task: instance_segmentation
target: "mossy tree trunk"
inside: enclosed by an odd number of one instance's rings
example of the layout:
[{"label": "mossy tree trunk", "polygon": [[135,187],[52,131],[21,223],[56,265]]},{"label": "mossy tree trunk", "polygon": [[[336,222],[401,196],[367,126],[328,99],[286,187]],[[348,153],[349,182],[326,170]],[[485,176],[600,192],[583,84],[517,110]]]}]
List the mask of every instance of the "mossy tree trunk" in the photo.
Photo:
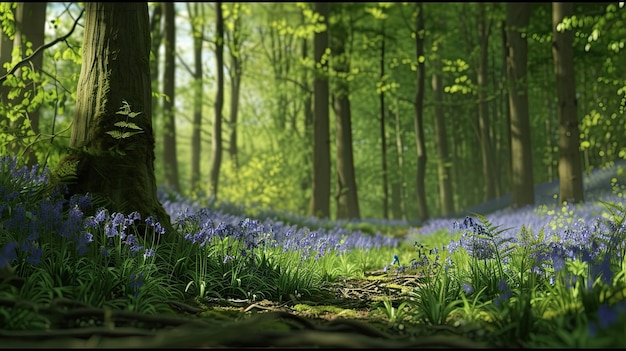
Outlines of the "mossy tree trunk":
[{"label": "mossy tree trunk", "polygon": [[169,217],[158,199],[154,168],[154,138],[152,124],[151,86],[149,61],[150,47],[150,28],[147,2],[113,3],[85,2],[86,17],[85,22],[82,67],[78,84],[76,106],[70,142],[73,153],[65,158],[60,167],[75,166],[77,179],[70,187],[70,193],[91,193],[107,200],[106,206],[109,210],[126,214],[137,210],[143,218],[155,215],[167,231],[172,231]]}]

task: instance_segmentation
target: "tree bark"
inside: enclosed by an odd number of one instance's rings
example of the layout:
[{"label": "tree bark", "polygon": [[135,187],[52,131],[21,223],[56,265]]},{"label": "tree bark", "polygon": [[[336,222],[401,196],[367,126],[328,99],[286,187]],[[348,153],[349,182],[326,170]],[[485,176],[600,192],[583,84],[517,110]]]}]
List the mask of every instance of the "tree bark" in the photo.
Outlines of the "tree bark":
[{"label": "tree bark", "polygon": [[534,204],[534,188],[530,123],[528,105],[527,66],[527,39],[525,35],[530,20],[530,3],[506,3],[507,43],[508,54],[507,59],[507,74],[509,82],[511,154],[512,169],[511,189],[512,193],[511,206],[515,208]]},{"label": "tree bark", "polygon": [[558,169],[560,188],[560,202],[580,203],[584,202],[584,197],[579,135],[579,128],[577,114],[577,103],[575,83],[575,74],[573,54],[573,33],[572,29],[559,28],[559,24],[566,18],[573,16],[573,4],[569,2],[552,2],[553,34],[553,44],[552,48],[557,86],[559,130],[559,162]]},{"label": "tree bark", "polygon": [[223,59],[224,37],[224,24],[222,6],[222,2],[216,2],[216,37],[215,41],[216,47],[216,60],[217,82],[215,105],[214,104],[215,113],[213,126],[212,145],[212,157],[210,171],[210,194],[213,199],[217,199],[218,195],[219,175],[221,165],[223,145],[222,144],[222,115],[224,96],[224,63]]},{"label": "tree bark", "polygon": [[193,114],[192,125],[191,148],[191,187],[194,192],[200,189],[201,178],[200,174],[201,164],[201,149],[202,151],[201,135],[203,115],[203,64],[202,60],[204,27],[203,23],[204,17],[204,13],[200,9],[203,4],[197,2],[193,3],[187,3],[188,12],[191,17],[191,24],[193,32],[193,46],[194,60],[193,83]]},{"label": "tree bark", "polygon": [[426,200],[425,177],[427,158],[424,134],[424,116],[423,118],[424,104],[425,70],[424,59],[424,37],[425,33],[424,26],[423,3],[419,2],[416,5],[417,12],[416,29],[416,45],[417,71],[417,86],[414,104],[414,110],[415,116],[414,123],[416,144],[417,158],[416,189],[416,193],[418,208],[418,218],[423,221],[427,220],[429,217]]},{"label": "tree bark", "polygon": [[336,145],[336,189],[337,219],[356,219],[360,218],[357,187],[355,177],[352,141],[351,112],[349,85],[346,77],[350,71],[350,54],[346,49],[350,35],[343,11],[349,9],[350,4],[333,5],[333,7],[340,16],[331,28],[332,34],[331,41],[332,63],[336,73],[333,97],[333,107],[335,115]]},{"label": "tree bark", "polygon": [[486,3],[478,2],[478,27],[479,55],[477,75],[478,95],[478,116],[481,145],[482,162],[485,191],[485,200],[489,200],[496,197],[496,190],[498,186],[498,180],[496,174],[495,160],[490,133],[490,124],[488,100],[488,91],[489,87],[488,80],[488,48],[491,25],[487,20],[486,15]]},{"label": "tree bark", "polygon": [[[154,139],[152,124],[150,68],[149,64],[150,46],[149,16],[146,2],[115,3],[85,2],[86,15],[84,32],[82,65],[77,90],[77,99],[69,146],[75,151],[61,162],[57,171],[72,170],[76,176],[76,182],[69,186],[70,194],[92,193],[106,200],[109,210],[127,214],[136,210],[144,218],[152,215],[157,217],[168,233],[173,231],[169,217],[158,200],[154,168]],[[115,132],[122,132],[119,122],[133,122],[140,130],[126,128],[125,132],[138,131],[138,134],[114,137]]]},{"label": "tree bark", "polygon": [[[451,216],[454,212],[454,207],[452,185],[452,177],[450,156],[448,150],[448,146],[445,117],[443,106],[443,99],[444,89],[440,70],[441,68],[440,57],[434,59],[432,78],[431,80],[434,98],[434,108],[435,112],[434,116],[435,134],[435,141],[438,159],[437,158],[438,170],[439,196],[441,207],[441,216]],[[442,47],[439,43],[437,51],[441,51]]]},{"label": "tree bark", "polygon": [[[237,16],[233,20],[234,26],[232,32],[232,36],[229,47],[231,66],[229,71],[231,87],[230,106],[228,149],[232,165],[236,169],[238,166],[238,158],[237,137],[240,89],[242,76],[242,59],[241,26],[241,21],[242,11],[233,11],[233,16]],[[232,6],[242,6],[236,3]]]},{"label": "tree bark", "polygon": [[164,184],[168,189],[176,192],[180,192],[180,188],[177,155],[176,128],[176,123],[174,114],[175,102],[175,64],[176,56],[175,17],[174,2],[163,2],[164,10],[165,58],[163,83],[164,87],[163,110],[164,116],[163,131],[163,154]]},{"label": "tree bark", "polygon": [[[389,219],[389,196],[388,173],[387,150],[386,125],[386,119],[385,92],[382,88],[379,93],[380,128],[381,144],[381,162],[382,170],[383,210],[382,214],[384,219]],[[382,85],[385,78],[385,25],[382,21],[381,30],[380,68],[379,80]]]},{"label": "tree bark", "polygon": [[329,122],[329,84],[327,75],[328,73],[328,58],[325,54],[329,46],[328,19],[330,12],[330,3],[324,3],[316,2],[313,10],[322,16],[321,22],[325,25],[325,29],[314,34],[314,60],[316,67],[314,82],[314,109],[313,132],[313,170],[312,193],[310,209],[311,215],[321,218],[330,218],[330,188],[331,184],[330,173],[330,145]]}]

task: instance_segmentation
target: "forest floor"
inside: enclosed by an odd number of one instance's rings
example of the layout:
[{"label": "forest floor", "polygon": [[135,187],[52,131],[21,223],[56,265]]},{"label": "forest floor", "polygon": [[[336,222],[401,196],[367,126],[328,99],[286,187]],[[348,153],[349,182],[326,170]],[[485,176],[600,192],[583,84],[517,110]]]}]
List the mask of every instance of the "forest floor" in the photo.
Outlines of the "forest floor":
[{"label": "forest floor", "polygon": [[[325,289],[328,295],[316,301],[309,301],[293,296],[286,302],[221,299],[198,299],[184,303],[170,302],[177,315],[148,315],[125,311],[114,311],[67,305],[62,308],[42,308],[43,313],[58,313],[59,325],[46,331],[2,331],[0,348],[57,348],[119,348],[243,348],[440,348],[479,348],[490,347],[487,343],[476,341],[481,335],[481,331],[443,326],[416,324],[404,319],[405,314],[399,309],[400,302],[410,299],[411,293],[420,283],[421,279],[415,275],[389,274],[381,272],[370,272],[362,279],[343,280],[332,284]],[[382,299],[391,302],[396,312],[392,321],[384,311]]]}]

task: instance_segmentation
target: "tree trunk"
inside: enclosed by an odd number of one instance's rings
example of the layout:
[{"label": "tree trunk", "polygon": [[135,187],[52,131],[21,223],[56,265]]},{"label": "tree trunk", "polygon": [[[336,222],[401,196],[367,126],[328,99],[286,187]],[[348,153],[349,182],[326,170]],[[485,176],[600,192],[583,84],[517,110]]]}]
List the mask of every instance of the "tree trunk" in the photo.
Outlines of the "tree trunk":
[{"label": "tree trunk", "polygon": [[[159,71],[160,63],[160,49],[163,38],[162,22],[163,22],[162,16],[163,6],[159,3],[155,3],[154,9],[150,21],[151,45],[151,53],[155,59],[150,60],[150,67],[152,87],[152,91],[161,91],[162,87],[159,85],[160,79]],[[159,116],[158,117],[159,97],[152,96],[152,102],[153,120],[158,120]],[[154,132],[158,134],[158,131]]]},{"label": "tree trunk", "polygon": [[[451,164],[449,154],[445,119],[443,105],[443,98],[444,90],[440,71],[441,67],[440,59],[438,56],[434,61],[432,77],[432,86],[434,98],[434,106],[435,114],[434,118],[436,145],[438,159],[437,162],[438,166],[439,190],[439,195],[441,206],[441,216],[451,216],[454,212]],[[439,44],[438,51],[441,52],[441,44]]]},{"label": "tree trunk", "polygon": [[477,4],[478,8],[479,58],[477,74],[478,96],[479,101],[478,108],[478,116],[481,145],[482,162],[485,191],[485,200],[489,200],[496,197],[496,190],[498,186],[498,182],[494,160],[494,155],[490,133],[490,128],[488,97],[488,48],[491,23],[487,21],[485,10],[486,4],[479,1]]},{"label": "tree trunk", "polygon": [[424,36],[425,34],[424,27],[423,4],[419,1],[416,5],[417,12],[416,29],[416,57],[418,62],[417,77],[417,86],[414,104],[414,108],[415,118],[414,122],[416,143],[417,155],[416,193],[418,208],[418,218],[423,221],[427,220],[429,217],[426,200],[425,175],[427,159],[424,135],[424,119],[423,115],[425,75],[424,56]]},{"label": "tree trunk", "polygon": [[507,42],[508,53],[507,60],[507,74],[509,82],[510,123],[512,175],[511,184],[512,197],[511,206],[515,208],[534,204],[534,188],[530,123],[528,105],[527,66],[527,39],[525,35],[530,20],[530,3],[506,3]]},{"label": "tree trunk", "polygon": [[397,98],[396,100],[396,110],[394,116],[396,156],[397,162],[397,170],[398,170],[393,179],[391,188],[392,192],[392,202],[391,211],[394,219],[406,219],[406,190],[402,174],[404,170],[404,161],[403,157],[404,149],[402,130],[399,111],[397,107]]},{"label": "tree trunk", "polygon": [[[18,131],[16,142],[20,144],[14,144],[12,148],[14,153],[24,157],[28,165],[34,165],[37,161],[37,157],[33,148],[28,146],[31,141],[32,136],[40,133],[39,126],[39,105],[34,108],[31,102],[25,102],[27,91],[33,89],[29,93],[31,98],[37,95],[37,90],[43,88],[35,81],[25,82],[26,87],[22,88],[21,92],[18,96],[14,98],[14,107],[26,114],[13,121],[11,129]],[[46,2],[19,2],[15,11],[15,33],[12,48],[13,50],[18,49],[18,54],[21,60],[25,55],[25,49],[27,41],[31,43],[34,50],[44,45],[44,30],[46,18]],[[43,55],[39,54],[32,58],[29,62],[29,70],[39,74],[43,66]],[[22,68],[19,68],[15,73],[15,77],[23,77],[21,72]],[[10,62],[11,55],[8,56]]]},{"label": "tree trunk", "polygon": [[329,104],[328,59],[325,54],[328,47],[329,40],[328,29],[328,20],[330,3],[324,3],[316,2],[314,5],[314,11],[323,17],[322,22],[325,26],[324,31],[314,33],[314,61],[320,67],[315,71],[314,86],[314,94],[313,163],[313,170],[312,193],[310,211],[311,215],[321,218],[330,218],[330,188],[331,184],[330,173],[330,145],[329,122]]},{"label": "tree trunk", "polygon": [[222,6],[222,2],[216,2],[216,58],[217,86],[216,97],[214,106],[215,114],[213,126],[212,145],[212,157],[210,171],[210,194],[213,199],[217,199],[218,195],[218,189],[219,175],[222,157],[222,115],[224,95],[224,65],[223,58],[224,36],[224,26]]},{"label": "tree trunk", "polygon": [[[70,194],[89,193],[108,199],[108,210],[127,214],[136,210],[144,218],[154,214],[169,233],[173,231],[169,217],[158,200],[154,168],[154,137],[152,127],[150,66],[149,68],[150,39],[148,7],[146,2],[113,3],[85,2],[86,15],[84,32],[82,65],[77,91],[77,98],[69,146],[75,151],[60,163],[58,170],[67,170],[75,167],[77,182],[69,186]],[[139,129],[119,127],[120,123],[134,123]]]},{"label": "tree trunk", "polygon": [[577,103],[575,83],[575,75],[573,53],[573,34],[572,29],[558,28],[563,19],[571,17],[573,13],[573,6],[571,2],[553,2],[553,44],[552,48],[557,85],[559,129],[559,164],[558,169],[560,188],[560,202],[582,203],[584,199],[583,184],[579,136],[579,128],[577,114]]},{"label": "tree trunk", "polygon": [[[351,109],[349,95],[349,85],[346,77],[350,71],[350,54],[346,49],[350,34],[345,22],[344,10],[349,10],[350,4],[334,5],[337,14],[341,15],[331,28],[332,33],[331,42],[332,61],[336,74],[333,97],[333,107],[335,115],[336,149],[336,170],[337,178],[336,187],[337,219],[356,219],[360,218],[353,157],[351,121]],[[345,5],[349,8],[341,8]]]},{"label": "tree trunk", "polygon": [[[313,149],[313,104],[312,106],[313,94],[311,87],[310,89],[309,70],[307,69],[302,69],[301,84],[303,96],[303,107],[304,121],[303,125],[306,149]],[[311,169],[313,161],[312,153],[310,153],[305,156],[305,164],[304,169],[306,173],[302,178],[300,188],[304,192],[312,188],[312,173]],[[309,39],[305,37],[301,42],[301,59],[305,62],[310,58],[309,49]],[[310,4],[306,3],[306,7],[302,9],[301,14],[302,25],[306,24],[305,19],[304,11],[310,10]],[[304,200],[310,202],[310,198]],[[302,203],[306,207],[306,202]]]},{"label": "tree trunk", "polygon": [[202,149],[201,136],[203,113],[203,77],[204,73],[202,60],[204,28],[203,22],[204,18],[204,12],[200,10],[203,4],[197,2],[193,3],[187,3],[188,12],[191,18],[191,24],[193,32],[193,46],[194,60],[193,83],[193,114],[192,125],[191,148],[191,183],[192,191],[195,192],[200,189],[201,181],[200,170],[201,172],[201,153]]},{"label": "tree trunk", "polygon": [[[241,38],[241,19],[242,11],[233,11],[235,18],[233,22],[234,24],[230,46],[230,51],[231,69],[229,70],[231,87],[230,107],[229,130],[229,136],[228,140],[229,144],[228,151],[232,165],[236,169],[238,166],[238,156],[237,139],[238,119],[240,88],[242,75]],[[233,6],[240,6],[240,4],[233,4]]]},{"label": "tree trunk", "polygon": [[176,130],[176,125],[174,113],[175,101],[175,71],[176,49],[175,32],[176,28],[175,23],[175,11],[173,2],[163,2],[164,10],[165,57],[165,61],[163,83],[164,87],[163,110],[164,116],[163,131],[163,154],[164,184],[168,189],[176,192],[180,192],[179,176],[177,157]]},{"label": "tree trunk", "polygon": [[[388,175],[386,130],[385,126],[386,122],[385,114],[386,112],[385,99],[385,91],[381,88],[379,95],[380,126],[381,146],[382,179],[383,197],[383,219],[389,219],[389,194]],[[381,40],[380,63],[380,72],[379,79],[381,84],[383,84],[385,77],[385,26],[383,21],[381,27]]]}]

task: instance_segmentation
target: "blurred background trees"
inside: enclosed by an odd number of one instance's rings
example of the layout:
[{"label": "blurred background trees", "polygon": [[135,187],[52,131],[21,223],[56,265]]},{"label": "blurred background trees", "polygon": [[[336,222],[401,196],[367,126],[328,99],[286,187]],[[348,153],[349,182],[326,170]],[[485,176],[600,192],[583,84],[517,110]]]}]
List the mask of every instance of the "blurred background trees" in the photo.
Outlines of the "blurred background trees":
[{"label": "blurred background trees", "polygon": [[[571,3],[571,12],[561,10],[560,20],[553,16],[553,4],[457,3],[214,3],[149,3],[151,37],[152,119],[156,142],[155,165],[157,184],[177,188],[187,196],[242,204],[250,210],[267,209],[335,218],[389,218],[415,220],[446,215],[510,193],[512,206],[534,203],[531,186],[561,178],[562,189],[554,200],[583,201],[578,195],[582,173],[626,158],[626,142],[624,45],[626,12],[622,3]],[[31,8],[33,3],[0,3],[0,85],[0,154],[18,154],[24,162],[36,162],[56,166],[69,145],[83,50],[82,4],[78,3],[45,3],[45,17]],[[21,26],[21,11],[32,11],[27,27]],[[67,35],[61,40],[30,58],[36,49]]]}]

